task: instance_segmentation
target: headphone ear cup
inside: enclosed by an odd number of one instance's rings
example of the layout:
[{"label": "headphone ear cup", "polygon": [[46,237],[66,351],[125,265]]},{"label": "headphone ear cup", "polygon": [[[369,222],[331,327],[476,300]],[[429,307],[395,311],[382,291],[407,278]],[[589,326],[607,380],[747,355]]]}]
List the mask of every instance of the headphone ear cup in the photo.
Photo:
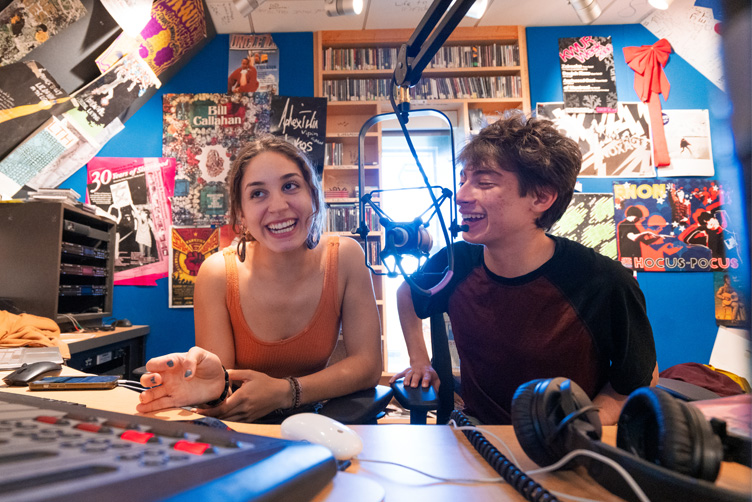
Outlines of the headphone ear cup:
[{"label": "headphone ear cup", "polygon": [[664,391],[651,387],[643,387],[633,392],[624,405],[618,421],[617,436],[617,446],[643,459],[679,473],[713,482],[718,473],[723,455],[721,441],[713,432],[709,424],[697,409],[675,399]]},{"label": "headphone ear cup", "polygon": [[540,426],[545,417],[540,417],[535,403],[537,386],[546,382],[546,380],[539,379],[527,382],[519,386],[512,399],[511,418],[515,434],[520,445],[528,457],[540,466],[546,466],[554,463],[562,457],[549,447],[548,440]]}]

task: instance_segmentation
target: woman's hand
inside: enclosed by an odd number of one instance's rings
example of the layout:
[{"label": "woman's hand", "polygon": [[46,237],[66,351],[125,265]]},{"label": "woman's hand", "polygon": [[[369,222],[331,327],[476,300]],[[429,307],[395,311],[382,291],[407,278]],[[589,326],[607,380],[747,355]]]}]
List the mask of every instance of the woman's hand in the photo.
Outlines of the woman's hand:
[{"label": "woman's hand", "polygon": [[197,405],[219,398],[224,389],[225,382],[223,369],[219,358],[214,354],[198,347],[193,347],[186,353],[175,353],[151,359],[146,364],[147,373],[141,376],[140,381],[143,386],[150,388],[139,395],[141,403],[137,405],[137,411],[143,413],[167,408]]},{"label": "woman's hand", "polygon": [[420,386],[427,388],[432,385],[435,391],[438,391],[440,383],[439,377],[429,362],[428,364],[415,364],[390,378],[390,383],[394,382],[400,378],[404,377],[404,386],[416,388]]},{"label": "woman's hand", "polygon": [[250,422],[268,414],[279,408],[289,408],[292,404],[292,389],[287,379],[277,379],[253,370],[228,370],[231,381],[242,381],[242,386],[238,389],[222,404],[213,408],[194,410],[198,413],[228,421],[243,422]]}]

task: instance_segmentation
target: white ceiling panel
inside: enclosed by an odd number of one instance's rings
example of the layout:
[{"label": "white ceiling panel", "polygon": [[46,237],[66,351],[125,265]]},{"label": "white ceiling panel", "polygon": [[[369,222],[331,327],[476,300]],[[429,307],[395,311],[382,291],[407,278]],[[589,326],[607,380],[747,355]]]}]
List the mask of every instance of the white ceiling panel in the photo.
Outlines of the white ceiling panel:
[{"label": "white ceiling panel", "polygon": [[[364,12],[357,16],[327,17],[324,7],[324,0],[265,0],[249,17],[248,24],[256,33],[277,32],[308,32],[324,30],[342,30],[416,28],[433,0],[364,0]],[[574,26],[583,24],[567,0],[489,0],[487,11],[480,20],[465,17],[459,26],[494,26],[498,25],[547,26]],[[598,25],[638,23],[655,10],[644,0],[598,0],[603,14],[592,24]],[[234,9],[231,0],[206,0],[218,33],[230,33],[239,31],[234,27],[244,26],[239,14]]]}]

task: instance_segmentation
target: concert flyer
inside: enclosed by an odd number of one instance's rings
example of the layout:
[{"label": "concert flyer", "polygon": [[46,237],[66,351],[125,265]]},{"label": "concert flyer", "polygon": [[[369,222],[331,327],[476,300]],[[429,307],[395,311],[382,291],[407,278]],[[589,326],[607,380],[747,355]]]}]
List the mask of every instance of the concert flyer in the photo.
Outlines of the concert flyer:
[{"label": "concert flyer", "polygon": [[87,203],[97,206],[116,221],[116,236],[114,274],[114,285],[129,285],[156,286],[156,279],[167,277],[169,268],[171,213],[170,202],[174,190],[175,160],[170,158],[117,158],[95,157],[87,164]]},{"label": "concert flyer", "polygon": [[578,38],[559,38],[559,51],[564,100],[567,111],[571,113],[579,112],[590,113],[612,113],[616,111],[617,97],[613,48],[611,37],[602,37],[585,36]]}]

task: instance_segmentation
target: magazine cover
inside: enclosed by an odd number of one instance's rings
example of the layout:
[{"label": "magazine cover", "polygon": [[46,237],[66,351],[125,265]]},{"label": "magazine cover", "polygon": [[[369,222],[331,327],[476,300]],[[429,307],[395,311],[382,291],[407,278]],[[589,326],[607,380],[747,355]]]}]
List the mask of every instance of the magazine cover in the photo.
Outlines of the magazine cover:
[{"label": "magazine cover", "polygon": [[619,261],[626,267],[641,271],[712,271],[735,270],[741,266],[737,238],[728,214],[722,204],[730,203],[733,199],[717,181],[697,178],[681,178],[670,181],[656,181],[634,180],[614,183],[615,220]]},{"label": "magazine cover", "polygon": [[552,226],[548,233],[557,236],[565,237],[586,246],[607,257],[617,259],[616,235],[614,229],[614,209],[613,194],[607,193],[574,193],[572,200],[561,219]]},{"label": "magazine cover", "polygon": [[163,157],[176,158],[177,168],[172,209],[174,226],[221,226],[226,224],[229,205],[229,195],[225,182],[236,153],[249,140],[257,135],[269,132],[269,117],[270,95],[266,93],[230,94],[203,93],[199,94],[164,94],[163,99]]},{"label": "magazine cover", "polygon": [[67,94],[57,83],[45,68],[34,61],[14,63],[0,67],[0,158],[4,157],[27,137],[33,133],[52,116],[50,109],[53,105],[69,99]]},{"label": "magazine cover", "polygon": [[602,37],[584,36],[580,38],[559,38],[559,46],[560,66],[565,107],[569,113],[615,113],[618,100],[616,91],[614,58],[611,37]]},{"label": "magazine cover", "polygon": [[658,170],[658,174],[662,177],[700,176],[711,177],[715,174],[712,153],[708,110],[667,110],[662,111],[666,141],[671,164],[667,166],[661,166]]},{"label": "magazine cover", "polygon": [[73,107],[62,114],[91,141],[96,140],[106,126],[119,117],[130,107],[133,102],[151,87],[159,88],[161,83],[145,62],[138,55],[130,54],[121,59],[106,72],[73,94],[71,102]]},{"label": "magazine cover", "polygon": [[749,313],[747,310],[749,293],[741,277],[733,272],[726,271],[713,273],[714,282],[715,316],[717,324],[722,326],[737,327],[746,327],[750,326]]},{"label": "magazine cover", "polygon": [[271,34],[230,34],[230,41],[228,65],[229,70],[228,79],[228,93],[267,92],[274,95],[278,94],[279,82],[279,50],[274,42]]},{"label": "magazine cover", "polygon": [[114,275],[114,285],[131,285],[156,286],[156,280],[168,276],[170,247],[169,236],[171,221],[170,200],[174,191],[175,160],[163,158],[116,158],[96,157],[87,164],[87,203],[97,206],[116,221],[116,233]]},{"label": "magazine cover", "polygon": [[580,177],[655,177],[656,173],[652,160],[652,149],[648,108],[643,102],[635,103],[617,103],[615,113],[567,113],[563,103],[537,103],[537,116],[551,120],[561,132],[579,143],[583,158],[583,162]]},{"label": "magazine cover", "polygon": [[35,48],[45,43],[52,37],[85,15],[87,10],[79,0],[46,0],[42,2],[38,0],[12,0],[0,13],[0,66],[6,65],[19,61]]},{"label": "magazine cover", "polygon": [[171,233],[172,237],[169,291],[170,289],[169,307],[193,307],[193,293],[197,274],[202,263],[212,254],[216,253],[219,249],[219,228],[191,227],[183,228],[173,227]]},{"label": "magazine cover", "polygon": [[273,96],[271,102],[270,134],[282,137],[306,153],[320,176],[323,172],[325,149],[327,106],[327,98],[301,97]]}]

